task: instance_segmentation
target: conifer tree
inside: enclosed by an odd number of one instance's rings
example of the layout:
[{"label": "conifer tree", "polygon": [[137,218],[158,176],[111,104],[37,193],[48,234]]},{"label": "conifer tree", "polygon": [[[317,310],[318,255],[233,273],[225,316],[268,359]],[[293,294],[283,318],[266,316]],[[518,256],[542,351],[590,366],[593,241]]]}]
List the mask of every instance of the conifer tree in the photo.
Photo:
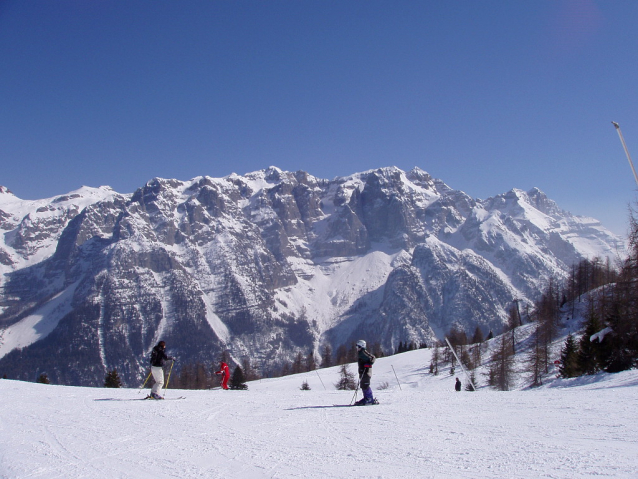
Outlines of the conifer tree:
[{"label": "conifer tree", "polygon": [[245,390],[249,388],[245,383],[245,379],[244,374],[242,368],[238,365],[233,372],[230,383],[230,389],[237,390]]},{"label": "conifer tree", "polygon": [[476,385],[476,378],[475,371],[471,371],[470,376],[470,381],[468,381],[465,387],[466,392],[467,391],[474,392],[475,390],[472,384]]},{"label": "conifer tree", "polygon": [[598,317],[593,308],[590,308],[584,334],[583,335],[579,342],[579,350],[577,358],[577,364],[578,368],[583,374],[590,375],[597,373],[601,370],[601,365],[599,359],[599,344],[590,341],[591,336],[602,330]]},{"label": "conifer tree", "polygon": [[559,369],[560,376],[564,378],[570,378],[578,376],[580,372],[578,368],[578,348],[576,342],[571,334],[569,334],[565,342],[561,352],[561,362]]},{"label": "conifer tree", "polygon": [[48,384],[50,384],[50,381],[46,373],[41,373],[43,374],[40,374],[37,380],[37,383]]},{"label": "conifer tree", "polygon": [[481,343],[485,340],[482,332],[480,328],[477,326],[473,335],[471,342],[474,344]]},{"label": "conifer tree", "polygon": [[109,388],[121,388],[122,384],[121,385],[121,380],[118,374],[117,369],[113,369],[112,371],[108,371],[105,378],[104,387]]}]

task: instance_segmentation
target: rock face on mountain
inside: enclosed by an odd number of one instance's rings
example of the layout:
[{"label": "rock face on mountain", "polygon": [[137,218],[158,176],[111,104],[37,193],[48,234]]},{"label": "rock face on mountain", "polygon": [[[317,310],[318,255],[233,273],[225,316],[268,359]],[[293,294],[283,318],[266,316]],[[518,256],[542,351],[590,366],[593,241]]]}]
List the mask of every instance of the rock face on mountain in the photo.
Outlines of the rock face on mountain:
[{"label": "rock face on mountain", "polygon": [[532,300],[550,277],[564,278],[572,264],[585,257],[615,256],[624,243],[593,219],[576,217],[561,210],[539,190],[514,190],[483,201],[473,199],[416,169],[406,173],[396,168],[379,169],[327,181],[302,172],[288,173],[272,167],[264,171],[221,178],[199,177],[189,181],[154,179],[130,195],[121,195],[106,187],[82,189],[57,198],[33,201],[20,200],[0,186],[0,374],[31,381],[44,371],[57,384],[102,385],[106,371],[116,367],[125,385],[138,385],[147,369],[150,349],[162,338],[181,363],[215,361],[222,350],[229,350],[234,361],[246,355],[266,374],[301,352],[320,351],[325,342],[335,347],[363,338],[390,351],[401,341],[432,342],[454,328],[500,332],[513,299]]}]

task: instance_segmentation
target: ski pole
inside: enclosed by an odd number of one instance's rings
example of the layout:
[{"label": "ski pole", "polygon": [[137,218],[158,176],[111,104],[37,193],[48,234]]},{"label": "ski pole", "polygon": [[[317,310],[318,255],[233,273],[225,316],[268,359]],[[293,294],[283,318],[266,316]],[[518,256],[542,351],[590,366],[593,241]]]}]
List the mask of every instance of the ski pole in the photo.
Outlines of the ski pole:
[{"label": "ski pole", "polygon": [[138,394],[140,393],[142,389],[144,389],[145,386],[152,374],[152,372],[149,372],[148,377],[147,375],[146,379],[142,385],[139,389]]},{"label": "ski pole", "polygon": [[362,373],[357,384],[354,395],[351,401],[350,405],[352,405],[354,400],[355,400],[363,377],[363,375],[366,372]]},{"label": "ski pole", "polygon": [[175,362],[174,359],[171,363],[171,368],[170,368],[164,391],[164,397],[166,394],[166,390],[167,390],[174,363]]},{"label": "ski pole", "polygon": [[396,379],[401,391],[402,391],[402,389],[394,368],[392,364],[391,366],[392,368]]}]

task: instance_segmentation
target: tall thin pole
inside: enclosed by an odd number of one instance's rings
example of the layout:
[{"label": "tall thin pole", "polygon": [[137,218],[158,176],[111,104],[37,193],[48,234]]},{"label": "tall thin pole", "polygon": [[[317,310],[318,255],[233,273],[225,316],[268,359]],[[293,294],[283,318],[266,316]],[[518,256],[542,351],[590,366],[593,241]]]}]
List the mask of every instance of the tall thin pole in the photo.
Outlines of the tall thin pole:
[{"label": "tall thin pole", "polygon": [[171,367],[169,371],[168,377],[164,390],[164,395],[165,397],[166,393],[170,379],[174,363],[175,363],[175,360],[173,360],[171,364]]},{"label": "tall thin pole", "polygon": [[399,386],[401,391],[402,391],[402,389],[399,381],[395,370],[394,371],[394,367],[395,366],[391,365],[392,368],[397,382]]},{"label": "tall thin pole", "polygon": [[449,341],[447,337],[444,338],[447,343],[462,369],[467,379],[470,383],[473,389],[473,391],[477,391],[476,387],[475,386],[459,358],[458,357],[454,349]]},{"label": "tall thin pole", "polygon": [[625,152],[631,168],[637,185],[638,185],[638,176],[635,169],[631,158],[627,147],[621,131],[620,127],[618,123],[612,121],[612,123],[616,129]]},{"label": "tall thin pole", "polygon": [[324,383],[323,383],[322,379],[317,370],[314,371],[317,373],[317,374],[324,388],[324,390],[327,390]]},{"label": "tall thin pole", "polygon": [[149,372],[148,377],[147,375],[146,379],[142,385],[139,389],[138,394],[140,393],[148,381],[152,374],[152,372]]}]

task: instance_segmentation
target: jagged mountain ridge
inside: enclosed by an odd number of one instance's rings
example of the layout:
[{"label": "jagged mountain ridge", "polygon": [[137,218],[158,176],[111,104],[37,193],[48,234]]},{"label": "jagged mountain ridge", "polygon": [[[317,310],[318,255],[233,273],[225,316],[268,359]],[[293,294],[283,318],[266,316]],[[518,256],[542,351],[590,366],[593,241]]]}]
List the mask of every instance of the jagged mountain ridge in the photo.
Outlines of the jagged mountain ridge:
[{"label": "jagged mountain ridge", "polygon": [[527,192],[516,190],[482,201],[455,190],[418,168],[406,173],[393,166],[324,181],[304,172],[288,173],[272,167],[265,170],[220,178],[200,177],[187,181],[154,179],[132,194],[122,195],[109,188],[84,188],[61,197],[34,201],[19,200],[5,188],[0,189],[0,228],[5,232],[0,247],[0,372],[28,379],[43,369],[56,383],[92,385],[101,383],[107,369],[117,368],[126,383],[135,384],[144,372],[148,352],[161,336],[183,361],[209,361],[227,347],[236,359],[249,354],[265,372],[301,351],[306,352],[328,341],[335,347],[362,336],[392,350],[401,341],[430,342],[456,325],[472,332],[476,327],[499,332],[512,299],[532,299],[549,277],[564,277],[573,263],[584,257],[614,256],[623,242],[592,219],[576,217],[561,210],[538,189]]}]

